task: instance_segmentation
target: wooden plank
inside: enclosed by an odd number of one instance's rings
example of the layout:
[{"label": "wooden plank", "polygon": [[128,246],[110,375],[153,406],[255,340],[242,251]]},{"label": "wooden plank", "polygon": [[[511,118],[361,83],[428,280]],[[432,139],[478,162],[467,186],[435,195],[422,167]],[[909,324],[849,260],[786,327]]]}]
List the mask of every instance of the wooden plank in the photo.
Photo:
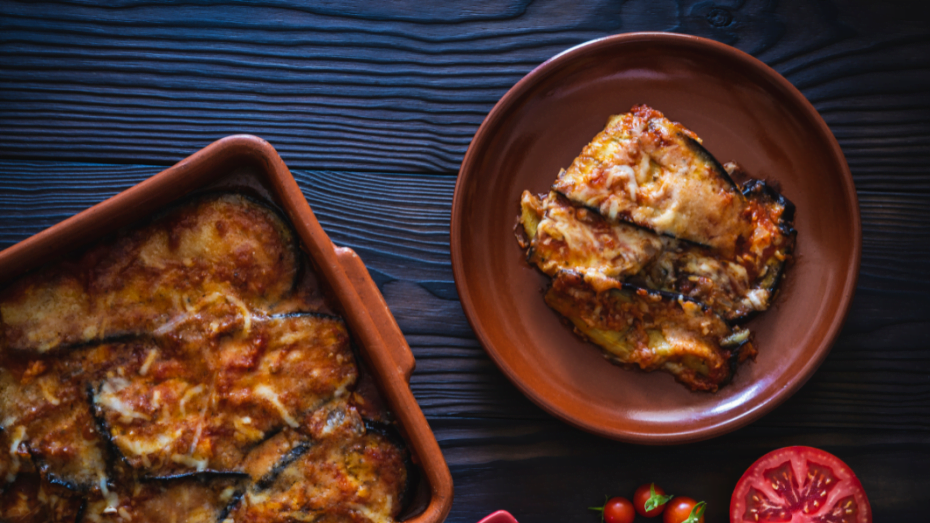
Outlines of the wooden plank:
[{"label": "wooden plank", "polygon": [[[508,508],[522,521],[598,521],[585,507],[601,503],[601,494],[628,495],[639,482],[655,479],[672,491],[709,500],[708,521],[724,521],[730,491],[745,467],[768,449],[807,443],[836,453],[853,466],[866,486],[878,521],[916,521],[928,486],[930,420],[930,309],[930,169],[930,3],[787,0],[779,2],[706,2],[698,0],[602,0],[580,4],[569,0],[477,2],[468,5],[338,0],[323,3],[265,0],[248,5],[222,0],[117,0],[104,7],[85,0],[32,3],[1,0],[0,9],[0,248],[14,243],[144,179],[217,138],[242,131],[262,135],[278,147],[334,242],[355,248],[367,263],[419,360],[412,386],[453,470],[457,495],[450,522],[473,522],[494,509]],[[723,40],[762,59],[799,87],[821,113],[845,151],[859,191],[864,235],[862,274],[849,318],[827,361],[804,388],[775,411],[747,428],[711,441],[673,448],[644,448],[603,440],[558,422],[523,397],[497,369],[474,338],[458,302],[448,257],[448,220],[455,173],[475,129],[499,97],[528,71],[557,52],[592,38],[634,30],[671,30]]]},{"label": "wooden plank", "polygon": [[[415,395],[430,419],[521,419],[546,420],[551,418],[524,398],[497,369],[474,338],[455,291],[448,251],[450,207],[455,181],[453,176],[386,173],[352,173],[294,170],[294,174],[319,220],[335,243],[355,249],[367,264],[413,349],[418,363],[412,382]],[[930,356],[926,352],[930,312],[924,305],[930,288],[930,194],[859,191],[864,224],[864,251],[860,283],[846,326],[826,362],[807,385],[783,407],[756,423],[762,427],[825,431],[850,429],[930,432]],[[45,162],[4,161],[0,165],[0,240],[6,246],[158,172],[160,167],[91,165]]]},{"label": "wooden plank", "polygon": [[243,131],[269,139],[293,168],[407,172],[454,173],[479,123],[504,92],[532,68],[558,52],[589,39],[632,30],[673,30],[714,38],[750,52],[780,71],[809,97],[838,136],[861,188],[930,190],[925,174],[930,154],[930,103],[925,95],[930,85],[930,31],[917,12],[927,7],[856,2],[840,9],[823,2],[743,3],[738,7],[691,1],[569,2],[489,2],[458,11],[446,19],[425,8],[414,21],[412,3],[394,2],[381,6],[329,1],[326,8],[270,0],[248,7],[231,2],[190,0],[156,4],[139,1],[119,2],[119,9],[78,1],[37,4],[0,1],[0,155],[7,158],[72,160],[167,165],[218,138]]},{"label": "wooden plank", "polygon": [[639,484],[653,481],[675,494],[691,496],[708,502],[706,521],[712,523],[729,521],[727,514],[731,493],[744,470],[764,453],[780,447],[800,444],[819,447],[839,455],[855,470],[868,494],[876,521],[920,521],[914,500],[923,498],[930,481],[923,471],[930,461],[926,438],[872,431],[840,431],[828,432],[748,428],[717,439],[681,447],[647,447],[627,445],[598,438],[556,423],[524,423],[502,420],[430,421],[451,464],[456,484],[456,501],[452,521],[474,522],[489,512],[488,507],[509,509],[521,522],[559,521],[596,523],[599,519],[585,507],[602,505],[605,495],[629,497]]}]

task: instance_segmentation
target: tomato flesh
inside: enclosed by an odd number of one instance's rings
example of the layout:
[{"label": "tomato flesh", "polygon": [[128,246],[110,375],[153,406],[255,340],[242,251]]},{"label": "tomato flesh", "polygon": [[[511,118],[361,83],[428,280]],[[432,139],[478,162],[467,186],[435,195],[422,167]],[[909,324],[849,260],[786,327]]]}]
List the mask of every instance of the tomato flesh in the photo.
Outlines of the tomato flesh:
[{"label": "tomato flesh", "polygon": [[836,457],[824,451],[808,447],[789,447],[774,451],[762,457],[748,469],[738,483],[731,500],[731,523],[753,522],[758,523],[790,522],[795,523],[871,523],[871,510],[862,485],[848,466]]}]

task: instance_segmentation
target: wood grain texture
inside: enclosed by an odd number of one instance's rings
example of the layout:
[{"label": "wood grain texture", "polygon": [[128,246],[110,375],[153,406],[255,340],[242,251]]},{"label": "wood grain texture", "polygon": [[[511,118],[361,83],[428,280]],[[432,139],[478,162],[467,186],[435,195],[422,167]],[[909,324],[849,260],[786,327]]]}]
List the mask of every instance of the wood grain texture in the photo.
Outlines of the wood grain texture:
[{"label": "wood grain texture", "polygon": [[167,165],[222,136],[246,131],[272,141],[290,166],[297,168],[455,173],[476,127],[501,95],[527,72],[550,56],[589,39],[632,30],[674,30],[717,39],[758,56],[792,81],[814,104],[837,135],[861,184],[884,185],[889,168],[900,181],[920,179],[918,159],[928,160],[930,136],[921,125],[930,117],[930,104],[925,94],[930,86],[930,37],[927,33],[927,8],[910,2],[848,2],[842,9],[822,0],[720,2],[652,0],[577,2],[573,1],[479,3],[480,8],[458,9],[460,16],[444,18],[425,8],[422,19],[411,20],[409,2],[364,8],[351,1],[327,2],[327,8],[305,8],[302,3],[266,1],[247,6],[234,2],[122,2],[105,9],[88,2],[0,2],[0,154],[10,157]]},{"label": "wood grain texture", "polygon": [[[744,469],[765,451],[791,444],[810,444],[837,453],[856,470],[868,490],[877,521],[916,521],[930,483],[930,273],[930,23],[930,4],[895,0],[773,0],[483,1],[452,3],[331,1],[320,3],[268,0],[246,3],[227,0],[115,1],[104,7],[89,1],[35,3],[0,0],[0,248],[9,246],[144,179],[223,135],[252,132],[271,141],[291,168],[321,223],[337,244],[354,248],[367,264],[418,358],[411,385],[452,468],[457,494],[449,522],[471,523],[495,509],[510,509],[522,523],[557,521],[596,523],[598,517],[583,508],[600,503],[602,494],[630,494],[638,483],[654,479],[673,491],[709,501],[708,522],[725,521],[730,491]],[[456,172],[473,133],[496,101],[527,72],[550,56],[589,39],[633,30],[671,30],[713,38],[752,53],[787,77],[820,111],[844,150],[858,188],[864,235],[862,270],[848,322],[823,366],[797,395],[753,425],[713,441],[671,448],[636,447],[597,438],[560,423],[527,400],[495,367],[474,337],[458,301],[449,260],[449,217]]]},{"label": "wood grain texture", "polygon": [[[418,363],[411,386],[436,435],[455,476],[457,498],[450,521],[473,522],[496,508],[509,508],[523,521],[549,521],[553,513],[561,520],[595,523],[581,508],[599,501],[600,492],[615,494],[633,490],[645,478],[659,481],[675,492],[693,494],[719,508],[707,521],[721,521],[730,490],[746,466],[767,450],[793,444],[815,445],[837,453],[857,470],[868,490],[878,513],[891,520],[906,519],[930,484],[924,470],[930,466],[930,309],[924,306],[930,290],[925,268],[930,267],[930,194],[859,191],[864,227],[863,270],[848,322],[825,363],[802,390],[770,414],[746,428],[716,440],[674,448],[648,448],[617,443],[592,436],[562,424],[531,403],[501,374],[474,338],[455,293],[448,248],[450,206],[455,182],[454,176],[294,170],[294,174],[319,220],[335,243],[356,249],[367,264],[410,344]],[[0,161],[0,246],[7,246],[159,171],[160,167],[12,161]]]}]

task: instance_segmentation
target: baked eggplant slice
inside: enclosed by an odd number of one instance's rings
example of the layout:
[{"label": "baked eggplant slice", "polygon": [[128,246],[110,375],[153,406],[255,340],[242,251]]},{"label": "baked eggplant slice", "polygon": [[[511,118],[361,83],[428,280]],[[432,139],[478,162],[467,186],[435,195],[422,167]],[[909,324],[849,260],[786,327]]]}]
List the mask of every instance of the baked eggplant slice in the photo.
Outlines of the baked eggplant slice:
[{"label": "baked eggplant slice", "polygon": [[793,227],[795,210],[794,204],[765,182],[760,180],[749,180],[743,186],[743,193],[749,203],[753,219],[753,236],[743,245],[740,258],[746,266],[753,268],[757,288],[769,290],[769,300],[773,297],[787,262],[793,253],[797,233]]},{"label": "baked eggplant slice", "polygon": [[123,233],[78,255],[20,279],[0,294],[0,326],[7,348],[43,352],[57,347],[103,340],[116,336],[149,332],[162,325],[169,324],[179,316],[197,314],[200,309],[219,300],[230,302],[244,311],[268,311],[291,291],[298,273],[298,252],[294,238],[286,223],[272,210],[239,195],[212,195],[187,202],[159,217],[147,225]]},{"label": "baked eggplant slice", "polygon": [[524,245],[527,249],[527,260],[548,275],[555,276],[560,270],[571,270],[583,275],[586,281],[599,291],[619,286],[619,281],[638,273],[659,254],[663,247],[662,239],[652,232],[620,222],[611,222],[595,211],[572,203],[565,197],[553,191],[541,199],[525,191],[521,198],[521,222],[525,236]]},{"label": "baked eggplant slice", "polygon": [[133,468],[154,476],[169,475],[191,471],[201,472],[207,470],[210,463],[210,438],[204,436],[207,409],[210,405],[210,390],[206,384],[188,381],[182,378],[170,378],[162,380],[116,376],[100,383],[95,387],[93,401],[97,414],[103,421],[107,436],[127,463]]},{"label": "baked eggplant slice", "polygon": [[115,521],[124,521],[136,523],[216,523],[223,520],[225,508],[245,489],[245,479],[233,477],[216,477],[200,476],[163,481],[129,481],[119,487],[109,497],[95,496],[88,500],[81,521],[89,523],[109,523]]},{"label": "baked eggplant slice", "polygon": [[286,427],[299,428],[305,415],[334,398],[345,396],[358,377],[344,322],[337,318],[316,314],[293,314],[280,317],[251,317],[247,328],[241,328],[216,339],[201,336],[201,332],[167,333],[161,337],[157,346],[111,369],[110,376],[94,385],[94,404],[100,417],[105,421],[109,436],[130,466],[149,477],[160,477],[203,471],[240,471],[246,453],[258,443]]},{"label": "baked eggplant slice", "polygon": [[106,443],[99,431],[86,395],[86,382],[102,373],[106,361],[119,361],[119,354],[109,345],[73,352],[59,357],[39,356],[33,358],[21,353],[17,358],[5,357],[0,372],[0,425],[16,450],[14,458],[22,465],[22,454],[26,453],[38,471],[48,482],[79,491],[91,491],[105,489],[108,481],[108,453]]},{"label": "baked eggplant slice", "polygon": [[754,313],[766,310],[770,307],[783,271],[793,251],[796,234],[792,227],[794,206],[763,181],[751,180],[744,185],[743,193],[747,201],[747,214],[751,223],[751,234],[740,240],[732,257],[724,257],[707,248],[669,238],[663,238],[664,249],[645,271],[630,281],[647,287],[686,295],[712,308],[729,321],[738,321]]},{"label": "baked eggplant slice", "polygon": [[23,443],[25,436],[25,428],[20,431],[6,430],[0,428],[0,495],[17,479],[21,473],[31,473],[35,472],[28,449]]},{"label": "baked eggplant slice", "polygon": [[215,409],[212,416],[215,432],[229,435],[217,441],[214,451],[222,463],[242,460],[241,453],[269,435],[286,428],[295,430],[304,426],[307,416],[334,399],[348,397],[359,376],[345,323],[339,318],[319,314],[300,313],[268,318],[258,324],[248,345],[231,340],[222,343],[218,352],[215,385]]},{"label": "baked eggplant slice", "polygon": [[648,288],[686,295],[708,306],[729,321],[739,320],[754,312],[769,309],[779,277],[792,249],[795,234],[790,225],[792,205],[763,182],[750,181],[744,191],[752,212],[753,233],[730,260],[710,249],[693,243],[662,236],[622,222],[611,222],[595,211],[575,204],[554,191],[541,199],[525,191],[521,199],[521,245],[527,249],[527,260],[552,277],[562,270],[569,270],[583,275],[586,282],[598,291],[619,287],[625,281]]},{"label": "baked eggplant slice", "polygon": [[65,488],[42,481],[38,475],[30,473],[20,475],[8,488],[0,499],[0,520],[4,523],[74,523],[79,520],[84,504],[83,499],[73,492]]},{"label": "baked eggplant slice", "polygon": [[296,458],[289,454],[284,457],[269,481],[259,481],[252,485],[227,517],[230,521],[263,523],[305,520],[320,521],[391,522],[401,512],[406,479],[405,451],[381,434],[366,431],[364,422],[354,407],[344,401],[336,401],[316,411],[306,427],[310,439]]},{"label": "baked eggplant slice", "polygon": [[708,246],[727,255],[733,252],[739,239],[751,233],[750,224],[744,216],[747,201],[722,166],[701,145],[699,137],[679,124],[668,120],[662,113],[640,104],[624,114],[611,117],[605,129],[590,142],[568,168],[560,173],[552,188],[580,205],[594,209],[611,220],[626,221],[658,233]]},{"label": "baked eggplant slice", "polygon": [[545,296],[546,303],[570,321],[580,335],[599,346],[608,360],[621,366],[647,371],[664,370],[674,375],[676,379],[693,390],[715,391],[732,378],[733,360],[743,360],[755,354],[747,330],[731,327],[718,315],[708,308],[684,296],[648,290],[624,284],[619,288],[598,292],[586,283],[580,274],[564,271],[557,275]]},{"label": "baked eggplant slice", "polygon": [[[32,436],[27,432],[27,443],[34,465],[44,479],[50,483],[59,485],[75,491],[89,491],[105,489],[108,482],[108,454],[106,445],[97,432],[96,425],[86,401],[78,399],[67,408],[55,409],[39,422],[30,424],[28,428],[38,433]],[[21,425],[13,429],[18,431]]]}]

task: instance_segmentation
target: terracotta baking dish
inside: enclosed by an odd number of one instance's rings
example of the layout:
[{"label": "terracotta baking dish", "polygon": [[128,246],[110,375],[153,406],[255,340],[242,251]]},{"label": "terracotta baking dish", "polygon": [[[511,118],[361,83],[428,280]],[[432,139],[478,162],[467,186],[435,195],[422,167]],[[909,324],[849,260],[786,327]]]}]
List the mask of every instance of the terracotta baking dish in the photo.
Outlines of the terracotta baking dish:
[{"label": "terracotta baking dish", "polygon": [[219,140],[153,177],[0,253],[0,287],[33,267],[38,267],[152,213],[190,193],[205,190],[244,188],[272,202],[284,211],[295,229],[334,306],[344,316],[366,362],[378,384],[381,395],[395,416],[414,460],[421,470],[420,485],[414,485],[414,498],[406,520],[411,523],[437,523],[443,521],[451,508],[453,489],[450,472],[437,443],[409,387],[409,380],[416,363],[407,343],[364,264],[353,250],[334,246],[318,222],[284,162],[269,143],[255,136],[237,135]]}]

